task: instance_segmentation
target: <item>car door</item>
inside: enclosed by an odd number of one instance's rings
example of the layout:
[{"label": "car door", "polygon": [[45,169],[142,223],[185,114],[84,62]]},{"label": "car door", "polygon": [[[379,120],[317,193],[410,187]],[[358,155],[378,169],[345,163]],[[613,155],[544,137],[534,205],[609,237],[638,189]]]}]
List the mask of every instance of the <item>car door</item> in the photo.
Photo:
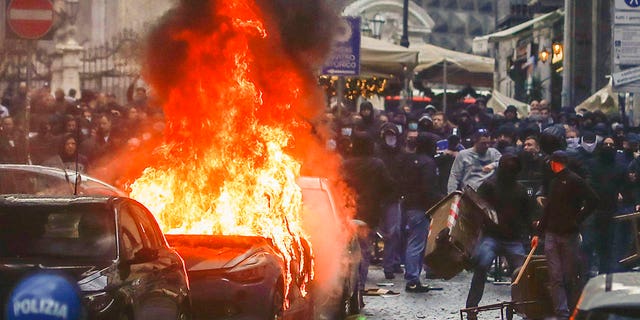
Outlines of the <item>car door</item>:
[{"label": "car door", "polygon": [[157,258],[153,266],[156,280],[154,289],[163,301],[156,301],[166,304],[164,307],[166,315],[175,315],[176,310],[180,309],[180,305],[188,290],[186,277],[183,262],[176,252],[169,248],[163,235],[157,223],[149,211],[140,204],[132,201],[129,205],[134,217],[139,223],[143,237],[149,239],[149,244],[157,253]]},{"label": "car door", "polygon": [[125,287],[132,299],[133,303],[132,307],[135,319],[170,319],[176,315],[175,307],[172,311],[171,316],[167,317],[166,302],[162,299],[160,274],[158,271],[157,250],[145,232],[144,228],[127,202],[122,202],[118,211],[120,238],[120,248],[122,264],[121,269],[125,269],[127,276],[124,281]]}]

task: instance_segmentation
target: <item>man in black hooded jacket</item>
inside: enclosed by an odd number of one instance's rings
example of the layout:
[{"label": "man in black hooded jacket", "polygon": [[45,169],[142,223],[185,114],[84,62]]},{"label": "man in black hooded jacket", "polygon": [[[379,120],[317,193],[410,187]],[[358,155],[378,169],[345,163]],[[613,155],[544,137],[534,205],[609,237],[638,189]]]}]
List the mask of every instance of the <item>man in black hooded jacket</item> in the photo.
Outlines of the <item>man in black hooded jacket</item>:
[{"label": "man in black hooded jacket", "polygon": [[361,119],[356,122],[356,126],[355,131],[362,134],[366,134],[370,138],[375,140],[378,132],[379,126],[374,108],[371,102],[365,101],[360,104],[360,108],[359,115]]},{"label": "man in black hooded jacket", "polygon": [[427,292],[430,288],[421,284],[419,279],[422,268],[424,254],[430,221],[426,214],[427,210],[435,204],[441,197],[437,182],[437,167],[433,156],[436,152],[436,145],[437,135],[424,132],[418,135],[414,141],[409,140],[403,156],[403,168],[399,185],[403,200],[403,211],[406,218],[406,225],[407,241],[405,255],[405,276],[406,284],[405,291],[410,292]]},{"label": "man in black hooded jacket", "polygon": [[382,201],[383,213],[380,229],[384,237],[383,260],[382,264],[384,273],[386,279],[395,279],[395,273],[404,273],[401,267],[402,247],[402,235],[401,200],[400,190],[398,183],[402,174],[401,137],[396,125],[392,123],[386,123],[381,126],[380,133],[380,140],[376,154],[384,163],[390,175],[393,179],[393,184],[390,188],[389,192]]},{"label": "man in black hooded jacket", "polygon": [[[352,157],[343,162],[342,167],[342,174],[347,184],[355,193],[356,218],[361,220],[368,224],[369,231],[376,228],[382,215],[382,199],[390,192],[393,182],[384,163],[381,159],[374,156],[374,144],[372,139],[364,133],[356,133],[352,138]],[[370,260],[369,251],[370,245],[369,236],[360,235],[359,239],[362,255],[362,260],[360,266],[360,290],[364,290],[364,286],[367,277]]]},{"label": "man in black hooded jacket", "polygon": [[[611,229],[613,216],[616,210],[618,203],[621,199],[625,189],[628,189],[626,177],[626,172],[627,168],[620,165],[616,162],[616,158],[615,140],[611,137],[606,137],[603,141],[601,145],[597,147],[594,153],[594,157],[587,162],[587,165],[590,170],[589,182],[599,197],[599,201],[594,215],[587,220],[582,231],[583,241],[583,249],[587,259],[585,267],[597,267],[600,273],[608,273],[613,263],[611,257],[612,249],[612,240]],[[594,260],[593,253],[597,254]]]},{"label": "man in black hooded jacket", "polygon": [[[565,151],[557,150],[549,156],[549,165],[554,175],[547,187],[543,185],[542,194],[547,197],[543,202],[544,206],[544,213],[537,226],[538,232],[544,235],[544,250],[547,261],[549,273],[549,287],[555,313],[557,319],[568,319],[582,286],[583,280],[579,275],[578,269],[579,263],[579,232],[581,223],[594,211],[598,203],[598,195],[585,180],[568,168],[569,158]],[[539,236],[534,236],[531,242],[532,247],[537,245]]]},{"label": "man in black hooded jacket", "polygon": [[[521,168],[520,161],[516,155],[506,154],[500,158],[497,174],[486,180],[478,189],[478,194],[491,205],[496,212],[497,223],[486,220],[483,227],[483,236],[476,248],[474,259],[475,264],[474,273],[466,303],[466,307],[477,307],[482,297],[487,273],[493,261],[497,255],[506,256],[509,266],[515,269],[521,266],[524,260],[525,252],[523,241],[528,240],[530,219],[535,207],[534,200],[528,195],[525,187],[516,180],[517,175]],[[470,312],[468,319],[476,319],[476,315]]]}]

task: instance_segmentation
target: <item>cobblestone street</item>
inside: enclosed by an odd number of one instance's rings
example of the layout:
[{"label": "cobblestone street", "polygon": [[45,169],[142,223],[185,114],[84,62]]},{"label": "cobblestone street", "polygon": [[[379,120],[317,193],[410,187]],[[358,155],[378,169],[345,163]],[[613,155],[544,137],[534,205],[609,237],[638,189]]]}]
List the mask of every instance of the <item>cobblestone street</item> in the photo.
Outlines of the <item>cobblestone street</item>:
[{"label": "cobblestone street", "polygon": [[[400,295],[365,296],[364,301],[366,305],[362,312],[368,320],[391,320],[420,319],[437,320],[460,319],[459,310],[464,307],[471,280],[472,273],[464,271],[453,279],[447,281],[439,280],[421,280],[428,285],[444,289],[440,291],[431,291],[427,293],[408,293],[404,291],[404,280],[402,275],[397,274],[394,280],[386,280],[380,266],[372,265],[370,269],[366,289],[379,288],[393,291]],[[505,301],[510,301],[510,285],[495,285],[489,282],[486,285],[481,305],[493,304]],[[483,312],[478,315],[478,319],[500,319],[500,310]],[[387,286],[379,286],[378,284],[387,284]],[[514,319],[521,319],[517,315]]]}]

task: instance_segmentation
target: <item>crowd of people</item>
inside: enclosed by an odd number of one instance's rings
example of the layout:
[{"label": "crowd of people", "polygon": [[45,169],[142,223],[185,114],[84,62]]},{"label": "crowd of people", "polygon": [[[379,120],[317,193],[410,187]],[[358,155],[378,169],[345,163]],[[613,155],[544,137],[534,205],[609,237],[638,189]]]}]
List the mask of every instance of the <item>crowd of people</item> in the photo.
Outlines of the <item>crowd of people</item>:
[{"label": "crowd of people", "polygon": [[129,152],[141,148],[153,138],[161,136],[164,126],[163,113],[151,101],[144,87],[131,88],[125,106],[118,103],[114,93],[84,92],[81,99],[76,98],[77,91],[71,88],[67,94],[59,88],[52,95],[50,87],[29,90],[24,82],[15,87],[9,86],[3,93],[0,108],[0,163],[32,164],[56,167],[85,173],[89,172],[114,184],[119,184],[118,178],[122,176],[116,173],[110,173],[105,167],[115,157],[123,152]]},{"label": "crowd of people", "polygon": [[[430,270],[424,270],[423,259],[430,222],[425,212],[449,193],[470,187],[495,208],[499,223],[483,225],[483,235],[474,257],[474,274],[466,305],[471,308],[479,304],[488,272],[496,256],[505,256],[512,269],[521,265],[529,245],[537,246],[539,239],[544,240],[544,252],[548,259],[554,307],[559,318],[566,317],[586,279],[596,274],[623,270],[627,267],[617,262],[629,252],[633,237],[628,225],[612,222],[615,216],[640,210],[640,135],[617,119],[601,113],[552,108],[547,101],[532,101],[527,114],[510,105],[501,113],[494,113],[481,97],[473,103],[458,103],[445,110],[432,105],[417,109],[406,105],[390,111],[378,110],[369,102],[360,103],[357,113],[337,107],[325,113],[319,126],[330,128],[325,136],[327,148],[341,157],[344,180],[357,192],[356,216],[384,235],[383,269],[387,280],[404,273],[407,292],[427,292],[431,288],[421,281],[421,274],[432,277]],[[144,88],[131,88],[127,105],[118,105],[115,94],[83,92],[82,98],[77,99],[75,90],[51,92],[49,87],[29,91],[26,84],[22,83],[3,92],[0,108],[0,163],[29,163],[94,173],[118,154],[142,148],[146,142],[162,135],[164,123],[162,111],[153,105]],[[364,254],[360,273],[362,290],[366,279],[370,255]],[[370,239],[362,238],[363,253],[369,251]],[[118,185],[117,174],[109,182]]]},{"label": "crowd of people", "polygon": [[[618,118],[594,111],[552,108],[547,101],[531,101],[527,115],[512,105],[499,114],[492,111],[481,98],[472,103],[459,103],[443,112],[433,105],[422,108],[403,107],[389,111],[375,110],[370,102],[361,103],[357,112],[335,107],[324,116],[333,128],[327,144],[343,157],[343,175],[350,186],[357,191],[356,215],[384,237],[383,270],[388,280],[403,272],[408,292],[426,292],[431,288],[420,281],[429,222],[425,212],[449,193],[469,187],[474,190],[497,211],[498,223],[482,225],[483,235],[473,257],[474,274],[466,306],[475,307],[480,302],[487,274],[496,256],[505,257],[512,269],[521,266],[530,246],[538,247],[539,238],[545,242],[538,250],[545,253],[549,267],[551,294],[556,317],[567,318],[586,280],[596,274],[623,270],[628,267],[617,262],[631,251],[633,236],[629,225],[613,222],[613,217],[640,210],[640,182],[637,175],[640,168],[640,136]],[[365,268],[361,275],[363,282],[367,275]],[[433,276],[425,269],[425,278]],[[468,318],[476,318],[472,311]]]}]

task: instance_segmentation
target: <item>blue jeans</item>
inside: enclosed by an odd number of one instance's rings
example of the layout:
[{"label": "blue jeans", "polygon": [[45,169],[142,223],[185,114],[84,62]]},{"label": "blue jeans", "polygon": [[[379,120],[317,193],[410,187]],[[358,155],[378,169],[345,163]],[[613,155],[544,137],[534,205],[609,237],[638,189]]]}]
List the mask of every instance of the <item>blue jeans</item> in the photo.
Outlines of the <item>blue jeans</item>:
[{"label": "blue jeans", "polygon": [[548,265],[550,293],[556,316],[560,319],[568,319],[570,309],[569,304],[574,305],[582,288],[581,282],[578,277],[580,261],[579,256],[579,251],[580,247],[578,234],[560,235],[547,232],[545,236],[545,247],[544,249]]},{"label": "blue jeans", "polygon": [[384,219],[381,227],[384,238],[384,246],[383,269],[385,273],[393,273],[396,266],[401,265],[401,223],[402,225],[400,203],[397,201],[386,206]]},{"label": "blue jeans", "polygon": [[489,236],[484,236],[475,250],[473,259],[475,264],[474,268],[474,272],[469,292],[466,303],[466,307],[477,307],[482,298],[488,270],[495,259],[498,255],[506,257],[510,267],[514,269],[523,265],[526,253],[522,242],[517,240],[513,241],[500,240]]},{"label": "blue jeans", "polygon": [[415,284],[419,283],[419,277],[422,270],[424,255],[430,222],[424,210],[406,210],[407,227],[407,243],[405,261],[405,279],[408,284]]}]

